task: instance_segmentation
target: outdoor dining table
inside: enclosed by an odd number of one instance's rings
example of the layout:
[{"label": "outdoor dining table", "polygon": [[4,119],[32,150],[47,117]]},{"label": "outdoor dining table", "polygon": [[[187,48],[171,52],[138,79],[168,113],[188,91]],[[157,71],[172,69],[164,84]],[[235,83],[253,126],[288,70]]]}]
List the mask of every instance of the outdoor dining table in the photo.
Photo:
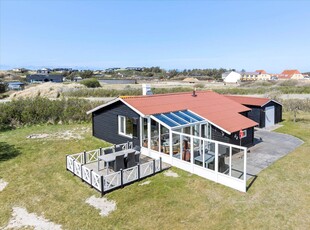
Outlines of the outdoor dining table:
[{"label": "outdoor dining table", "polygon": [[[205,153],[205,163],[206,165],[212,162],[215,158],[215,153],[213,152],[209,152]],[[202,154],[196,157],[195,156],[195,160],[201,163],[203,163],[203,156]]]},{"label": "outdoor dining table", "polygon": [[[105,162],[106,166],[107,174],[108,174],[109,163],[115,161],[116,157],[116,156],[123,155],[124,155],[124,158],[126,158],[128,154],[129,153],[135,151],[134,149],[125,149],[127,150],[123,150],[116,152],[111,153],[98,156],[98,171],[100,171],[100,162],[101,160]],[[136,153],[137,155],[137,152]]]}]

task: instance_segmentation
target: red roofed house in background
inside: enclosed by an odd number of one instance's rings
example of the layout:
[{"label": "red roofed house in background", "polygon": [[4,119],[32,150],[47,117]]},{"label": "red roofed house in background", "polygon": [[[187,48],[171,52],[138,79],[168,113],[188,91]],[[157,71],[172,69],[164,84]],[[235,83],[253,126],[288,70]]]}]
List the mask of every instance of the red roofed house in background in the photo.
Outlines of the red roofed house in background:
[{"label": "red roofed house in background", "polygon": [[271,75],[269,74],[264,70],[256,70],[255,72],[259,73],[258,77],[257,75],[257,80],[270,80],[271,79]]},{"label": "red roofed house in background", "polygon": [[284,70],[279,76],[278,74],[278,78],[283,80],[294,79],[302,79],[305,77],[297,70]]},{"label": "red roofed house in background", "polygon": [[[93,136],[114,144],[119,144],[129,142],[141,149],[141,154],[154,159],[159,159],[174,166],[241,191],[246,191],[246,160],[247,148],[242,146],[252,145],[254,141],[254,128],[258,123],[248,117],[252,110],[243,104],[248,104],[245,99],[239,101],[212,91],[192,91],[194,92],[151,95],[147,96],[121,97],[90,110],[87,114],[92,114]],[[257,100],[250,101],[253,106],[260,106],[265,103],[269,104],[268,99]],[[241,163],[236,164],[232,155],[238,152]],[[243,135],[240,141],[240,129]],[[239,169],[234,169],[238,165]]]}]

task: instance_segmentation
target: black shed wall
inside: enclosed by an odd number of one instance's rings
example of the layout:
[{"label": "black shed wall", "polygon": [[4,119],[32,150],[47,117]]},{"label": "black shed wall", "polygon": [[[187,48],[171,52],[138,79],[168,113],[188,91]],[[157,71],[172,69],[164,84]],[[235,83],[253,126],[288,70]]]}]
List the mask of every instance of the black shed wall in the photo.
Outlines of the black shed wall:
[{"label": "black shed wall", "polygon": [[[240,131],[230,134],[230,135],[222,131],[216,127],[214,126],[212,126],[211,135],[212,139],[215,140],[228,143],[231,144],[240,145],[239,132]],[[241,144],[243,146],[249,146],[253,144],[254,138],[254,129],[253,127],[247,129],[247,136],[242,139]],[[235,138],[235,134],[238,138],[238,139]]]},{"label": "black shed wall", "polygon": [[[138,114],[120,101],[98,110],[92,113],[93,132],[93,136],[111,143],[115,144],[119,144],[124,143],[128,141],[133,141],[134,145],[140,145],[140,123],[139,121],[140,115]],[[120,115],[125,116],[130,118],[134,118],[136,122],[137,133],[136,137],[131,138],[118,134],[118,116]]]},{"label": "black shed wall", "polygon": [[260,128],[264,128],[265,126],[265,108],[270,106],[274,106],[275,108],[275,124],[281,122],[282,120],[282,105],[279,104],[273,101],[270,101],[270,102],[263,106],[264,107],[249,105],[244,105],[252,109],[248,114],[248,117],[259,124],[258,127]]}]

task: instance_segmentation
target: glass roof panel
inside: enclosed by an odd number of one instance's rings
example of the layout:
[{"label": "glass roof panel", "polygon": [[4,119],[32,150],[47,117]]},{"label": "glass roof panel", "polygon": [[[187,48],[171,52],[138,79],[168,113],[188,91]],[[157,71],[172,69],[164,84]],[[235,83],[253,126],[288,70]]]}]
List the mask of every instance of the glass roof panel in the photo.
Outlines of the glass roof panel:
[{"label": "glass roof panel", "polygon": [[175,128],[173,127],[192,125],[190,124],[196,123],[202,121],[204,121],[204,119],[199,116],[194,114],[191,112],[187,110],[183,110],[183,111],[172,112],[170,113],[166,113],[154,115],[156,118],[170,127]]},{"label": "glass roof panel", "polygon": [[203,121],[204,119],[199,116],[198,116],[187,110],[186,110],[182,111],[182,112],[191,117],[197,120],[198,121]]},{"label": "glass roof panel", "polygon": [[172,115],[175,113],[165,113],[164,115],[168,117],[174,121],[176,121],[178,124],[183,125],[187,124],[189,123],[185,121],[180,118],[176,115]]},{"label": "glass roof panel", "polygon": [[174,114],[175,114],[188,122],[193,123],[191,122],[196,122],[197,121],[195,118],[195,120],[191,117],[190,117],[187,115],[186,115],[183,113],[179,111],[178,112],[174,112]]},{"label": "glass roof panel", "polygon": [[156,115],[153,116],[155,117],[164,123],[171,127],[175,127],[179,125],[178,124],[173,122],[160,114]]}]

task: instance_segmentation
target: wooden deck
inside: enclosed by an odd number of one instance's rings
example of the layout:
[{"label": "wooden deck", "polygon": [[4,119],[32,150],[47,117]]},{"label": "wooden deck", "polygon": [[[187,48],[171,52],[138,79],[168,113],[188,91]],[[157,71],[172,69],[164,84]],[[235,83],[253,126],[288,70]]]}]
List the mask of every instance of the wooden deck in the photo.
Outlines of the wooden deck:
[{"label": "wooden deck", "polygon": [[[90,163],[83,165],[85,166],[94,172],[101,176],[105,176],[116,172],[113,169],[113,164],[110,164],[108,170],[106,169],[104,161],[100,161],[100,170],[98,170],[98,161]],[[141,154],[140,157],[140,164],[143,164],[148,162],[153,161],[153,158],[148,157]],[[162,168],[163,170],[167,169],[171,167],[172,166],[164,162],[162,162]],[[107,173],[108,171],[108,174]]]}]

